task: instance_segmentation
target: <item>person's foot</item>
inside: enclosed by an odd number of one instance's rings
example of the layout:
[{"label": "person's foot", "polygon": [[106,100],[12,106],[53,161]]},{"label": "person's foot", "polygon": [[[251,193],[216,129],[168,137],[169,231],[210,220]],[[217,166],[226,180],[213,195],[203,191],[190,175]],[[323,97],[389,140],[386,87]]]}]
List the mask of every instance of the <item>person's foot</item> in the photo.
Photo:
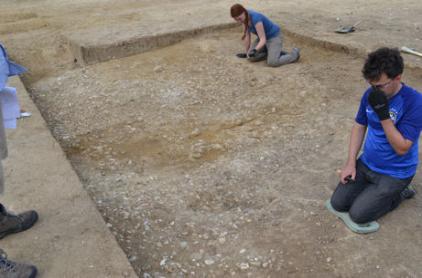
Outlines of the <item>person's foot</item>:
[{"label": "person's foot", "polygon": [[296,55],[296,59],[293,61],[296,62],[300,59],[300,49],[295,47],[294,49],[293,47],[292,54],[295,55]]},{"label": "person's foot", "polygon": [[32,116],[32,113],[28,112],[21,112],[19,118],[17,119],[27,118]]},{"label": "person's foot", "polygon": [[38,216],[37,212],[32,210],[15,215],[8,212],[2,204],[0,204],[0,239],[10,234],[15,233],[21,232],[28,229],[33,226],[36,221],[38,220]]},{"label": "person's foot", "polygon": [[408,185],[400,194],[402,199],[409,199],[413,198],[416,193],[416,191],[412,185]]},{"label": "person's foot", "polygon": [[0,277],[3,278],[35,278],[37,274],[37,269],[36,267],[32,265],[14,262],[7,259],[7,255],[4,251],[0,249]]}]

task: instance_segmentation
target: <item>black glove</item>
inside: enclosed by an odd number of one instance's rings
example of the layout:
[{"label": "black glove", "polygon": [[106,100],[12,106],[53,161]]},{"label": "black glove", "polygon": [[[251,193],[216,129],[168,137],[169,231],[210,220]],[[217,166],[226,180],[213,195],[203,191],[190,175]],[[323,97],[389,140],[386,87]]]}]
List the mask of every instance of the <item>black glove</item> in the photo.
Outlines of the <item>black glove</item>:
[{"label": "black glove", "polygon": [[235,55],[239,58],[247,58],[247,54],[245,53],[239,53]]},{"label": "black glove", "polygon": [[255,57],[257,53],[257,51],[255,48],[253,49],[248,53],[248,57],[251,58]]},{"label": "black glove", "polygon": [[368,97],[368,101],[370,105],[375,112],[378,116],[381,122],[382,121],[390,118],[388,100],[383,91],[382,91],[374,86],[373,86],[371,91]]}]

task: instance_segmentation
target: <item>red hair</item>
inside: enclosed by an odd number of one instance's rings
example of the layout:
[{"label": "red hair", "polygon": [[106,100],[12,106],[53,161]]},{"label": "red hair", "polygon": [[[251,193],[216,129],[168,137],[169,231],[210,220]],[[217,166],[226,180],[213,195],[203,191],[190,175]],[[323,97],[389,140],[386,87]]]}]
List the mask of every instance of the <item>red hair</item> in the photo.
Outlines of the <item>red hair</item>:
[{"label": "red hair", "polygon": [[247,10],[240,4],[234,4],[230,9],[231,17],[234,18],[239,16],[243,13],[245,13],[245,22],[243,23],[244,25],[244,33],[242,37],[242,41],[245,38],[246,34],[248,31],[249,15]]}]

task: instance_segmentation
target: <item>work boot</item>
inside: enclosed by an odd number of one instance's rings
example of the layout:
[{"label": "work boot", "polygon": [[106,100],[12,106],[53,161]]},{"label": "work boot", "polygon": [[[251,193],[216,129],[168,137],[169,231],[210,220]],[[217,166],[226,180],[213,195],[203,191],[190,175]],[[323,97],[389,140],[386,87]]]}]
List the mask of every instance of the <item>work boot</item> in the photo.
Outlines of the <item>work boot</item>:
[{"label": "work boot", "polygon": [[37,273],[37,270],[35,266],[26,264],[18,263],[8,260],[7,257],[6,253],[1,249],[0,250],[0,278],[35,278]]},{"label": "work boot", "polygon": [[412,185],[408,185],[400,194],[402,199],[409,199],[413,198],[416,193],[416,191]]},{"label": "work boot", "polygon": [[36,211],[29,211],[16,215],[8,212],[2,204],[0,204],[0,239],[12,233],[17,233],[28,229],[33,226],[38,219],[38,215]]}]

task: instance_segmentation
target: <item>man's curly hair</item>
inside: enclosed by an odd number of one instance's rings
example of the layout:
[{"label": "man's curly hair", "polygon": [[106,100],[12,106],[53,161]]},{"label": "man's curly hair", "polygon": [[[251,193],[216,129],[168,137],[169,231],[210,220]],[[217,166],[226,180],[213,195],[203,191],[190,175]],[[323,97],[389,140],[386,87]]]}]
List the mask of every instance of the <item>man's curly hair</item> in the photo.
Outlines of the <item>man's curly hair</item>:
[{"label": "man's curly hair", "polygon": [[399,51],[397,48],[391,48],[383,47],[369,54],[365,62],[364,66],[362,70],[363,75],[366,80],[374,81],[378,81],[381,77],[382,73],[386,74],[388,78],[392,79],[403,73],[404,63]]}]

